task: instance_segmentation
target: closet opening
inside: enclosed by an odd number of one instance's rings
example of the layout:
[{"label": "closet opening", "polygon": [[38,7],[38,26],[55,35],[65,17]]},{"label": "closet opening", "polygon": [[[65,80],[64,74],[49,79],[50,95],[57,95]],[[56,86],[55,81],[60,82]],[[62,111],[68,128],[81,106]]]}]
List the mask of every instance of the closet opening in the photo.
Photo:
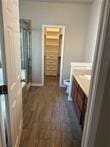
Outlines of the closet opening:
[{"label": "closet opening", "polygon": [[64,39],[65,27],[63,26],[50,26],[46,25],[48,26],[43,26],[42,31],[43,31],[42,35],[43,39],[42,43],[43,55],[42,54],[43,60],[43,68],[42,72],[43,71],[42,75],[43,75],[42,77],[43,85],[48,84],[54,83],[55,84],[60,85],[58,86],[62,87],[62,72],[63,60],[64,44]]}]

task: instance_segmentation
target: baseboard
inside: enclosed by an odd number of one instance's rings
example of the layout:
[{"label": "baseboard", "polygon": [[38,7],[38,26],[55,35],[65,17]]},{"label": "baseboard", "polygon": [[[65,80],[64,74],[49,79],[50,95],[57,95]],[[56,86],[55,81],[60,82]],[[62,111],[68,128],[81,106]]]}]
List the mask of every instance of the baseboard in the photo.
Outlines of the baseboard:
[{"label": "baseboard", "polygon": [[31,83],[31,86],[35,86],[42,87],[44,85],[41,83]]},{"label": "baseboard", "polygon": [[61,83],[60,87],[64,88],[66,87],[62,84]]},{"label": "baseboard", "polygon": [[[45,86],[41,83],[31,83],[31,86],[38,86],[40,87]],[[64,88],[66,87],[62,84],[62,85],[59,86],[63,88]]]},{"label": "baseboard", "polygon": [[68,101],[72,101],[73,100],[71,96],[68,96]]},{"label": "baseboard", "polygon": [[26,86],[27,90],[29,90],[31,86],[31,82],[29,82]]}]

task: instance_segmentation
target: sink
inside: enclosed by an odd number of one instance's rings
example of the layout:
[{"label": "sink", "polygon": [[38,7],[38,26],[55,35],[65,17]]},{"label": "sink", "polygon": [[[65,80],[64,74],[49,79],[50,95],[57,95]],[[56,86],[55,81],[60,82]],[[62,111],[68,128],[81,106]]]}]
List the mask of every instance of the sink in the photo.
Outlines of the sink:
[{"label": "sink", "polygon": [[79,77],[84,79],[91,80],[91,75],[89,75],[85,74],[87,75],[79,75]]}]

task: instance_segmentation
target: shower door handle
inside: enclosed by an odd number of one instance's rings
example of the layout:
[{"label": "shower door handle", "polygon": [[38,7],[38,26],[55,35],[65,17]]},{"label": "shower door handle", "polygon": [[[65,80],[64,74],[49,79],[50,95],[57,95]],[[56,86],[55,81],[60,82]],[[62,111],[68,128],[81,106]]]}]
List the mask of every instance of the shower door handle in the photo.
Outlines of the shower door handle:
[{"label": "shower door handle", "polygon": [[4,95],[8,94],[8,89],[7,85],[1,85],[0,88],[0,95]]},{"label": "shower door handle", "polygon": [[21,82],[26,82],[26,80],[25,79],[21,79]]}]

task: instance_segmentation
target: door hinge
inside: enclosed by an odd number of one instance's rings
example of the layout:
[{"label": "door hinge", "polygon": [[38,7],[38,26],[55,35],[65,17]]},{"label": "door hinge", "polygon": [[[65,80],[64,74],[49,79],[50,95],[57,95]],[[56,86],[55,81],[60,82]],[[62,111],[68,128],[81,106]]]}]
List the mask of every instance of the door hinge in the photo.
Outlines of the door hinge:
[{"label": "door hinge", "polygon": [[8,94],[8,89],[7,85],[1,85],[0,88],[0,95]]}]

